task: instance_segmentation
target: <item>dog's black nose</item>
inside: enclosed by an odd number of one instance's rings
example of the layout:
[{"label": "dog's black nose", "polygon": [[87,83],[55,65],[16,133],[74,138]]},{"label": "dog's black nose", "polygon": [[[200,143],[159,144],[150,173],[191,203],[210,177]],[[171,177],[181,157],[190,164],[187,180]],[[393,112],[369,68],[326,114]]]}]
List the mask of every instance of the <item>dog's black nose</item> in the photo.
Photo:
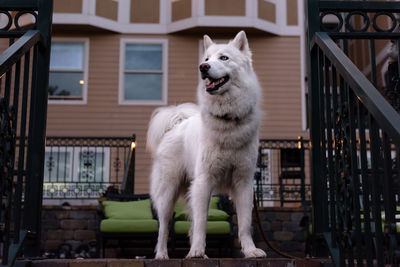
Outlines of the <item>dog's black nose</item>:
[{"label": "dog's black nose", "polygon": [[199,67],[200,71],[203,73],[207,72],[210,68],[210,65],[206,63],[202,63]]}]

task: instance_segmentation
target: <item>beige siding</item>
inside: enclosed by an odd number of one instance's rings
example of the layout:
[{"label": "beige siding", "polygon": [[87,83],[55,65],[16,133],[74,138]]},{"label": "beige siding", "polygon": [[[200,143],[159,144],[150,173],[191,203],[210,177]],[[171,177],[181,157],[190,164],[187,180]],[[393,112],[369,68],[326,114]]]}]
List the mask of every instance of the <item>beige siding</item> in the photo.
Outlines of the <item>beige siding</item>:
[{"label": "beige siding", "polygon": [[[137,133],[136,168],[136,193],[148,192],[148,177],[150,165],[150,156],[145,150],[147,124],[155,106],[124,106],[118,105],[118,79],[120,38],[127,37],[151,38],[145,35],[136,35],[100,34],[90,34],[89,76],[88,85],[88,101],[86,105],[60,105],[50,104],[48,108],[48,121],[47,134],[63,136],[129,136],[133,133]],[[264,91],[263,102],[264,115],[262,121],[260,138],[295,138],[299,135],[304,134],[301,130],[300,50],[299,38],[291,37],[260,37],[250,37],[250,45],[253,50],[255,68]],[[156,38],[167,38],[169,42],[168,104],[177,104],[196,100],[196,89],[198,81],[198,75],[199,41],[202,35],[188,35],[150,36]],[[216,36],[210,35],[216,39],[225,39],[233,36]]]},{"label": "beige siding", "polygon": [[181,0],[173,2],[172,3],[172,20],[173,22],[187,18],[190,18],[191,16],[191,0]]},{"label": "beige siding", "polygon": [[97,0],[96,3],[96,15],[102,17],[116,21],[117,21],[118,17],[118,2],[117,2],[113,0]]},{"label": "beige siding", "polygon": [[82,13],[82,0],[67,0],[69,1],[61,0],[54,0],[54,12],[57,13]]},{"label": "beige siding", "polygon": [[160,9],[160,0],[131,0],[131,9],[130,11],[131,17],[130,19],[131,23],[159,23]]},{"label": "beige siding", "polygon": [[287,2],[287,25],[291,26],[298,25],[298,13],[297,0],[286,0]]},{"label": "beige siding", "polygon": [[217,0],[219,1],[211,0],[204,0],[205,2],[205,15],[214,16],[212,15],[221,16],[245,16],[246,12],[245,5],[245,0],[236,0],[234,1],[234,5],[231,0]]},{"label": "beige siding", "polygon": [[262,0],[258,0],[258,18],[274,23],[276,23],[276,9],[275,4]]},{"label": "beige siding", "polygon": [[305,134],[302,130],[301,93],[300,60],[300,41],[298,37],[261,37],[250,39],[250,45],[253,51],[253,58],[254,66],[263,89],[262,106],[264,112],[261,127],[260,137],[265,138],[297,138],[297,136]]}]

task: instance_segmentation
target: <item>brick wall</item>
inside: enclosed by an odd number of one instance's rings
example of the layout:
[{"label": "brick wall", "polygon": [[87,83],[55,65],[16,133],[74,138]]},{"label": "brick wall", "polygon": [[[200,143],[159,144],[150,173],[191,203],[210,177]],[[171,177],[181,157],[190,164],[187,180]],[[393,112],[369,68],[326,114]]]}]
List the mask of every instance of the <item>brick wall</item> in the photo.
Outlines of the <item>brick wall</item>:
[{"label": "brick wall", "polygon": [[[42,251],[52,252],[56,252],[61,243],[67,243],[71,245],[74,251],[81,245],[96,239],[96,233],[98,228],[99,216],[96,206],[72,206],[67,209],[57,206],[45,206],[42,215]],[[300,221],[304,215],[304,210],[300,208],[270,207],[268,208],[260,208],[259,212],[265,234],[268,239],[274,246],[282,251],[298,256],[304,256],[305,246],[304,233],[304,229],[299,226]],[[277,257],[266,245],[263,241],[256,225],[254,223],[254,239],[257,246],[267,251],[269,257]],[[240,257],[240,247],[236,233],[234,257]],[[237,219],[234,215],[233,220],[235,233],[237,231]],[[107,251],[107,256],[111,255],[118,256],[112,251]],[[255,217],[252,222],[256,222]]]}]

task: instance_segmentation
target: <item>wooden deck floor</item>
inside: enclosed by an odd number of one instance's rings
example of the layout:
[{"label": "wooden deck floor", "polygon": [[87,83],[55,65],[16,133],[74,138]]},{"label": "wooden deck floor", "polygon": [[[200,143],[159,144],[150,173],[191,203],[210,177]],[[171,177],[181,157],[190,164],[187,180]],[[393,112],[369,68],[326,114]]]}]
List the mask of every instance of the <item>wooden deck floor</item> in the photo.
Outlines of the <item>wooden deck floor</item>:
[{"label": "wooden deck floor", "polygon": [[36,260],[20,262],[16,263],[15,267],[85,267],[165,267],[231,267],[229,266],[238,267],[322,267],[326,261],[318,260],[314,259],[310,260],[296,260],[272,258],[260,259],[220,259],[212,258],[210,259],[192,259],[188,260],[182,259],[158,260],[148,259],[140,260],[130,259],[84,259],[62,260],[56,259]]}]

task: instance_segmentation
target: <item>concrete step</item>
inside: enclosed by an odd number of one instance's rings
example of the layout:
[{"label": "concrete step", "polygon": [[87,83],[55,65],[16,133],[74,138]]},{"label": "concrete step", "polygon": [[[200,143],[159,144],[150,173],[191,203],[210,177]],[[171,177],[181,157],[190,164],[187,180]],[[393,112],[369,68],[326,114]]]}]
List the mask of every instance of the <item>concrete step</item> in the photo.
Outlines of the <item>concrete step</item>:
[{"label": "concrete step", "polygon": [[165,260],[143,259],[62,259],[48,259],[42,260],[20,261],[14,266],[35,267],[113,267],[232,267],[230,266],[237,267],[322,267],[328,261],[314,259],[310,260],[304,259],[296,259],[296,260],[276,258],[256,259],[234,259],[226,258],[222,259],[213,258],[209,259],[173,259]]}]

